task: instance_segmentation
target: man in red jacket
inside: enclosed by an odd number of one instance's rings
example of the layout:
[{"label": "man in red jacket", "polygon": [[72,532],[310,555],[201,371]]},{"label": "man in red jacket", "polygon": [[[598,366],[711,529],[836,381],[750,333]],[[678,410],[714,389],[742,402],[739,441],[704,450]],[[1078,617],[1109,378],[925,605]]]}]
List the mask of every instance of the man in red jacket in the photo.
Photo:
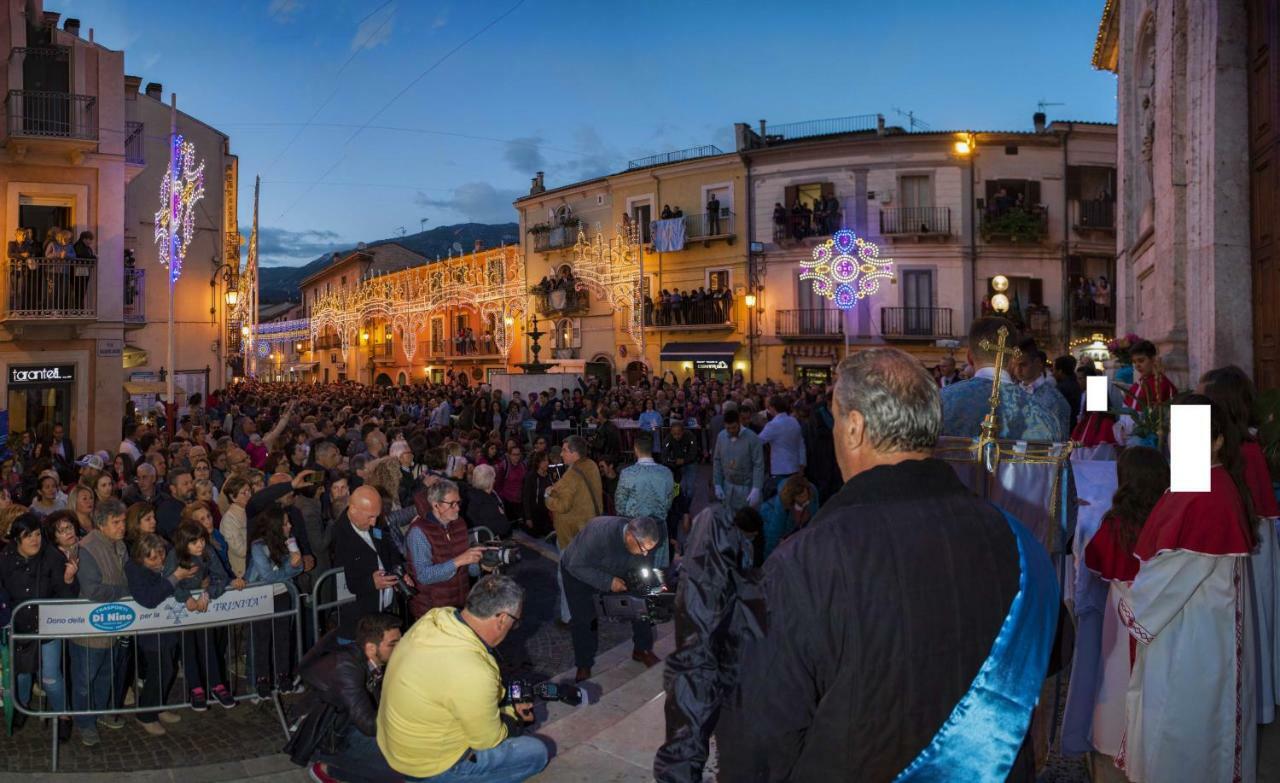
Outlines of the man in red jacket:
[{"label": "man in red jacket", "polygon": [[460,516],[461,497],[457,484],[450,480],[442,479],[414,498],[420,512],[411,525],[406,538],[406,553],[418,591],[410,602],[410,610],[415,620],[432,608],[450,606],[461,608],[471,587],[471,578],[480,574],[478,565],[485,547],[468,547],[467,523]]}]

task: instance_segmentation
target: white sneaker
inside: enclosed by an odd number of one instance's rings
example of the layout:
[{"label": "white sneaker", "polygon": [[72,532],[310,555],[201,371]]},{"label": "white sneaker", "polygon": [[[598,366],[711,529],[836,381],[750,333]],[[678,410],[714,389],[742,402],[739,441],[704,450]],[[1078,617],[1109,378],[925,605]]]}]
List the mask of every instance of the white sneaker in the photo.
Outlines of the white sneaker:
[{"label": "white sneaker", "polygon": [[139,721],[140,724],[145,731],[152,736],[163,736],[167,734],[166,729],[158,721],[148,722]]},{"label": "white sneaker", "polygon": [[181,721],[180,715],[171,711],[161,711],[158,715],[159,720],[165,723],[174,724]]}]

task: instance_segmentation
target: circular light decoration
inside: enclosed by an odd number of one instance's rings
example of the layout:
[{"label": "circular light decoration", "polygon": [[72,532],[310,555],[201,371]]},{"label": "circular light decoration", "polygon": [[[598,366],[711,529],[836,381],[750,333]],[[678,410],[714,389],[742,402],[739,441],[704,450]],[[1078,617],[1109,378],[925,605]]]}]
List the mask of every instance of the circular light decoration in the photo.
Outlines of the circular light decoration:
[{"label": "circular light decoration", "polygon": [[159,262],[169,269],[170,280],[175,283],[181,274],[182,262],[193,236],[196,221],[194,213],[195,204],[204,197],[204,161],[196,165],[194,144],[185,140],[181,134],[174,134],[171,141],[171,156],[169,165],[161,184],[161,209],[156,213],[154,237],[157,244]]},{"label": "circular light decoration", "polygon": [[271,344],[264,340],[257,343],[257,353],[260,358],[268,358],[271,353]]},{"label": "circular light decoration", "polygon": [[1007,290],[1009,286],[1009,280],[1003,275],[997,275],[992,278],[991,284],[993,289],[998,292],[1003,292]]},{"label": "circular light decoration", "polygon": [[857,236],[852,230],[840,229],[830,239],[814,247],[811,260],[801,262],[802,269],[800,280],[811,280],[814,292],[833,301],[839,309],[846,310],[856,307],[857,301],[878,292],[881,279],[893,280],[893,258],[880,258],[878,246]]},{"label": "circular light decoration", "polygon": [[1009,310],[1010,303],[1008,297],[1002,293],[996,293],[991,299],[991,303],[992,307],[996,312],[1003,313]]}]

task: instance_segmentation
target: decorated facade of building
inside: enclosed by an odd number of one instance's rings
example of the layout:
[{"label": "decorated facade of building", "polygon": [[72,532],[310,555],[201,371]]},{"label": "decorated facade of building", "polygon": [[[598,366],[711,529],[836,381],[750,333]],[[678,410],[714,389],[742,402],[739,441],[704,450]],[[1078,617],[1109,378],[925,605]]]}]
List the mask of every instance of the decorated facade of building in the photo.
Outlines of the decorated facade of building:
[{"label": "decorated facade of building", "polygon": [[[882,116],[868,115],[783,125],[737,126],[737,145],[747,165],[750,184],[751,273],[755,303],[749,345],[756,379],[827,378],[843,353],[867,345],[892,344],[916,354],[930,366],[952,351],[963,358],[962,342],[973,317],[994,311],[992,279],[1003,274],[1011,284],[998,304],[1051,354],[1065,350],[1072,338],[1096,332],[1113,333],[1115,133],[1114,125],[1034,120],[1034,129],[1024,132],[923,132],[885,126]],[[874,291],[848,302],[814,286],[813,263],[840,255],[843,242],[865,268],[867,259],[892,259],[892,278],[879,280]],[[849,269],[854,292],[862,278]],[[840,229],[852,231],[854,239],[840,239]]]},{"label": "decorated facade of building", "polygon": [[543,339],[543,359],[554,363],[553,371],[582,373],[608,380],[620,376],[632,381],[670,371],[678,376],[714,374],[727,378],[734,369],[745,370],[747,309],[743,298],[747,289],[747,250],[741,211],[746,195],[745,167],[738,155],[705,146],[631,161],[624,172],[548,190],[539,173],[528,196],[515,202],[525,240],[520,250],[532,300],[531,310],[548,336]]}]

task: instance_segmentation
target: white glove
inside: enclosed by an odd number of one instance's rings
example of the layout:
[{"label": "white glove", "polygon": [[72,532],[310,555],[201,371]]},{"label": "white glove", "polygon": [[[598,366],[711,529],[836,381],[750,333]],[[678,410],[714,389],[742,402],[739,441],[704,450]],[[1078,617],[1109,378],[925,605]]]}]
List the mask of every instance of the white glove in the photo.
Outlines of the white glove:
[{"label": "white glove", "polygon": [[748,506],[755,507],[759,505],[761,498],[761,490],[752,488],[747,497]]},{"label": "white glove", "polygon": [[723,488],[719,486],[715,486],[714,489],[715,496],[718,501],[723,501],[725,496]]}]

